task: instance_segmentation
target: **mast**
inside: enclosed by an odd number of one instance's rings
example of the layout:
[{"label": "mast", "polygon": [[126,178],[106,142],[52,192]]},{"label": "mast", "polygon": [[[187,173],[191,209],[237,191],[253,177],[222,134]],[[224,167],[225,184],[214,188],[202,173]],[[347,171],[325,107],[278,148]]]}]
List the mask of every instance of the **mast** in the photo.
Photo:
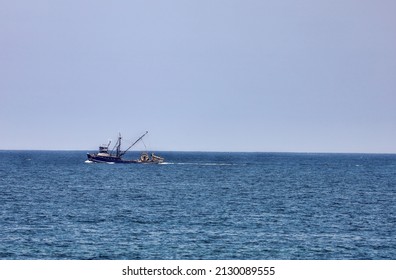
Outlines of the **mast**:
[{"label": "mast", "polygon": [[121,140],[122,138],[120,132],[119,135],[117,143],[118,144],[116,150],[116,156],[119,157],[122,155],[121,152]]},{"label": "mast", "polygon": [[138,138],[135,142],[124,151],[119,154],[119,156],[122,156],[123,155],[131,148],[143,138],[148,132],[147,130],[142,136]]},{"label": "mast", "polygon": [[[121,148],[121,135],[119,132],[119,136],[117,141],[112,149],[110,153],[110,155],[114,155],[113,154],[114,149],[116,149],[116,156],[118,157],[120,156]],[[111,142],[112,141],[109,141],[109,146]]]}]

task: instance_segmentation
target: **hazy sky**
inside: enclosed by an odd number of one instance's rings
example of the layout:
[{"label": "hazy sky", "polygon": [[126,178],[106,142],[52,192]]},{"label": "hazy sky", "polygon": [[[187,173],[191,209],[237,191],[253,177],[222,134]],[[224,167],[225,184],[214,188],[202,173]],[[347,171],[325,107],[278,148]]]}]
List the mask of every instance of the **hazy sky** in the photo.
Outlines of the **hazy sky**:
[{"label": "hazy sky", "polygon": [[151,131],[145,143],[152,149],[165,150],[339,152],[396,152],[396,0],[237,0],[117,0],[113,1],[87,0],[35,0],[0,1],[0,149],[96,149],[98,145],[116,137],[119,131],[130,142],[147,130]]}]

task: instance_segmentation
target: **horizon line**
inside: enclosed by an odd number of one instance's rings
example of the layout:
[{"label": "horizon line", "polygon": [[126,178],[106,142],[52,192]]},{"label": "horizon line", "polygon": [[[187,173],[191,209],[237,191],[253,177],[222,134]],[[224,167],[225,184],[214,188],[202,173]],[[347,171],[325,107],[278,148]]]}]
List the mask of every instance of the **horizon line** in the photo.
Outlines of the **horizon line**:
[{"label": "horizon line", "polygon": [[[361,152],[353,151],[355,152],[335,151],[230,151],[222,150],[224,151],[216,150],[159,150],[152,150],[152,152],[164,152],[197,153],[265,153],[269,154],[274,153],[282,154],[280,153],[301,154],[356,154],[389,155],[396,155],[396,152]],[[42,152],[91,152],[95,150],[87,149],[4,149],[0,148],[0,151],[11,151]],[[133,151],[129,151],[129,153],[138,152],[142,152],[146,150],[135,150]]]}]

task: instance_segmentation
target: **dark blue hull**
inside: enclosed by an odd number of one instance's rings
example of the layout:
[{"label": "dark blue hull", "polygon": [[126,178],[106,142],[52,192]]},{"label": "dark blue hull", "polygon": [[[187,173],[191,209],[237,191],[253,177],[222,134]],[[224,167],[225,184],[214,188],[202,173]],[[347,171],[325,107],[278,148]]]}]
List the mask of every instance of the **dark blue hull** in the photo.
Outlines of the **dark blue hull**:
[{"label": "dark blue hull", "polygon": [[89,154],[88,152],[87,156],[88,160],[93,162],[102,163],[140,163],[136,160],[125,160],[120,157],[114,156],[103,156],[95,154]]}]

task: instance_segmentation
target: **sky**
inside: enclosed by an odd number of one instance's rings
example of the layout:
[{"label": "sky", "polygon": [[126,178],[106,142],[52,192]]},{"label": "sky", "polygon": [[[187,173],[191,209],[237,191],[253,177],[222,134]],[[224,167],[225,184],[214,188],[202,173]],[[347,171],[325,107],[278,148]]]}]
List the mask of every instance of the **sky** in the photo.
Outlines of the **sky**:
[{"label": "sky", "polygon": [[12,0],[0,0],[0,149],[77,150],[91,150],[122,133],[126,145],[148,130],[145,143],[151,150],[168,151],[322,152],[396,153],[396,2],[392,0],[183,0],[116,0],[112,1],[92,0]]}]

